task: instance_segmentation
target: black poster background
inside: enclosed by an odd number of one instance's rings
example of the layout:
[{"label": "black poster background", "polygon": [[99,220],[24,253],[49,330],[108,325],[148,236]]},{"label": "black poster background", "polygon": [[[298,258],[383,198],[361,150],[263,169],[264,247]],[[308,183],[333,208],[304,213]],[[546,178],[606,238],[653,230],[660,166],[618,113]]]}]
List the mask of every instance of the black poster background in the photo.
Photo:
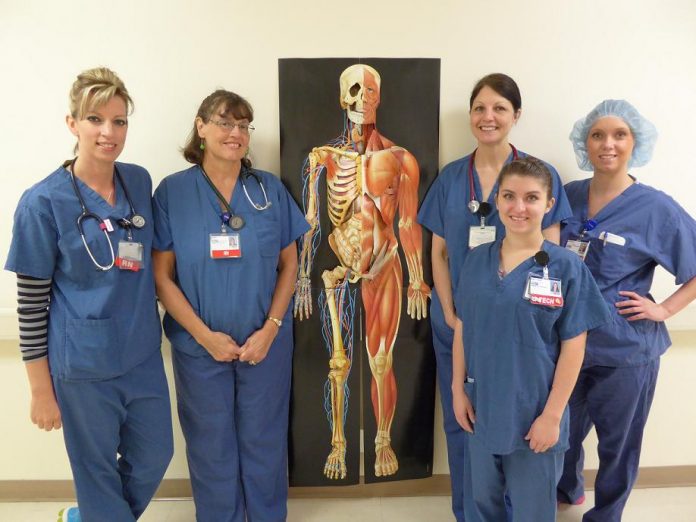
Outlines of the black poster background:
[{"label": "black poster background", "polygon": [[[329,355],[322,339],[318,296],[323,290],[321,273],[340,264],[325,239],[331,230],[326,211],[326,183],[323,174],[320,180],[321,229],[322,241],[315,257],[312,273],[313,312],[311,318],[294,322],[295,346],[290,427],[289,463],[290,486],[346,485],[359,483],[360,433],[361,417],[364,428],[365,483],[428,477],[432,474],[435,367],[429,319],[413,320],[406,314],[407,266],[400,248],[404,276],[401,319],[394,348],[393,365],[398,391],[396,409],[391,431],[391,442],[399,463],[398,473],[389,477],[376,477],[374,473],[376,423],[371,400],[371,375],[363,337],[362,303],[359,283],[350,286],[356,293],[353,364],[349,377],[350,396],[345,429],[347,444],[347,478],[340,480],[329,480],[323,474],[325,460],[330,451],[331,432],[324,407],[324,385],[327,379]],[[281,177],[297,202],[302,202],[302,165],[312,148],[324,145],[341,134],[344,126],[344,113],[339,104],[339,76],[351,64],[364,63],[375,68],[381,75],[381,101],[377,114],[377,127],[380,133],[409,151],[417,158],[420,168],[419,202],[437,174],[439,141],[439,99],[440,59],[341,58],[337,59],[280,59],[279,64]],[[430,263],[430,236],[424,228],[423,260],[426,282],[432,287]]]}]

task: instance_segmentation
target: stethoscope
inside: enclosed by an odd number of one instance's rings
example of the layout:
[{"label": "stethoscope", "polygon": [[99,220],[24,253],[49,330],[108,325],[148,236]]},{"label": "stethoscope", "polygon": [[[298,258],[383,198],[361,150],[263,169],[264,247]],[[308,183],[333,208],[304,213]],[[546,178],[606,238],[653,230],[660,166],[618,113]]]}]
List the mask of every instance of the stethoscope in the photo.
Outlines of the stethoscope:
[{"label": "stethoscope", "polygon": [[[474,167],[474,162],[477,149],[475,149],[471,155],[468,166],[468,176],[470,200],[467,205],[469,211],[473,214],[477,214],[482,204],[476,198],[474,179],[473,171]],[[511,143],[510,145],[513,156],[513,161],[519,159],[519,155],[517,150]]]},{"label": "stethoscope", "polygon": [[[269,208],[272,204],[269,200],[260,176],[248,167],[244,167],[239,178],[246,197],[252,207],[259,211],[263,211]],[[235,214],[230,205],[215,186],[205,171],[202,165],[199,165],[201,173],[208,184],[225,210],[221,215],[222,221],[235,231],[240,230],[245,224],[244,219],[240,216]],[[264,204],[259,204],[253,201],[249,194],[244,180],[249,178],[250,176],[254,178],[261,189],[264,199]]]},{"label": "stethoscope", "polygon": [[[94,265],[101,271],[107,271],[113,267],[116,259],[107,224],[100,216],[92,212],[88,209],[79,189],[74,173],[74,166],[77,158],[75,158],[67,165],[74,191],[79,201],[82,211],[78,217],[76,222],[79,233],[85,249]],[[95,258],[86,240],[83,228],[84,219],[91,219],[98,221],[100,229],[104,234],[108,243],[111,257],[111,262],[107,265],[101,265]],[[129,242],[132,238],[131,226],[139,229],[143,228],[146,222],[144,217],[136,213],[135,209],[126,186],[116,166],[114,164],[114,174],[116,179],[123,189],[124,193],[129,205],[130,213],[128,217],[119,219],[118,224],[127,230]]]}]

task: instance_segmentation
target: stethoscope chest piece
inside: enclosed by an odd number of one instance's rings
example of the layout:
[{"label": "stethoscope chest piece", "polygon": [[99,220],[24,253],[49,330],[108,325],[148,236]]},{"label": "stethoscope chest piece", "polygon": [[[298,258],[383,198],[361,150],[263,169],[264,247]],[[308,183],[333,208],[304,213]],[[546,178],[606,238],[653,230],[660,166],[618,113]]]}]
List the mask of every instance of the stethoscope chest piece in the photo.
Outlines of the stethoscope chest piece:
[{"label": "stethoscope chest piece", "polygon": [[145,218],[142,216],[138,214],[133,214],[130,219],[130,223],[137,229],[141,229],[145,226],[146,222]]},{"label": "stethoscope chest piece", "polygon": [[242,229],[245,224],[245,223],[244,219],[240,216],[238,215],[234,215],[230,217],[229,221],[229,225],[233,230],[237,231],[241,229]]},{"label": "stethoscope chest piece", "polygon": [[468,202],[467,206],[469,210],[472,214],[476,214],[479,210],[480,204],[477,200],[473,199],[472,199]]}]

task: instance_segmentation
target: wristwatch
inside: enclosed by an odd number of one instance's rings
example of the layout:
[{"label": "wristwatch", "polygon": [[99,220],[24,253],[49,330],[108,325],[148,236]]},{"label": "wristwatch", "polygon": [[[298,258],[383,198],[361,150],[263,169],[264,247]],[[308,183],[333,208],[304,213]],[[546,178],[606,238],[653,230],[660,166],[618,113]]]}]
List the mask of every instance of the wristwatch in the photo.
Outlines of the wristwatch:
[{"label": "wristwatch", "polygon": [[280,329],[282,326],[282,320],[276,318],[268,315],[267,320],[269,320],[276,324],[276,326]]}]

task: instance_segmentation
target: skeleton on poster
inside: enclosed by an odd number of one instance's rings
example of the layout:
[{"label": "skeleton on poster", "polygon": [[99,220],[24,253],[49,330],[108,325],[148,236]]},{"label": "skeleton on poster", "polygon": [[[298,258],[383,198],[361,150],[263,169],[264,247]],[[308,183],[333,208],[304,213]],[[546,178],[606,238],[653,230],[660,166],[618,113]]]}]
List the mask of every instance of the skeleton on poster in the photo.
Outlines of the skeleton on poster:
[{"label": "skeleton on poster", "polygon": [[[365,341],[371,376],[371,398],[377,429],[374,443],[375,455],[374,472],[377,477],[394,475],[399,467],[398,457],[392,448],[391,431],[397,400],[397,381],[392,367],[402,309],[403,274],[398,249],[402,249],[408,270],[407,314],[418,320],[426,318],[430,287],[424,282],[422,232],[416,218],[418,204],[419,166],[415,156],[377,131],[377,122],[381,79],[377,70],[366,64],[355,64],[344,70],[340,77],[340,106],[346,113],[344,133],[328,144],[313,148],[306,161],[303,174],[303,203],[310,229],[301,240],[298,278],[295,299],[294,314],[300,320],[308,318],[316,305],[321,309],[323,336],[330,354],[326,399],[331,429],[331,449],[324,465],[324,475],[331,479],[345,479],[347,442],[344,427],[349,389],[347,378],[352,365],[353,343],[354,297],[350,285],[359,284],[365,317]],[[324,287],[317,303],[313,303],[310,278],[320,235],[320,213],[322,202],[326,207],[331,225],[328,242],[336,258],[336,267],[323,272],[321,277]],[[320,201],[320,182],[326,182],[326,202]],[[398,238],[393,230],[398,213]]]}]

